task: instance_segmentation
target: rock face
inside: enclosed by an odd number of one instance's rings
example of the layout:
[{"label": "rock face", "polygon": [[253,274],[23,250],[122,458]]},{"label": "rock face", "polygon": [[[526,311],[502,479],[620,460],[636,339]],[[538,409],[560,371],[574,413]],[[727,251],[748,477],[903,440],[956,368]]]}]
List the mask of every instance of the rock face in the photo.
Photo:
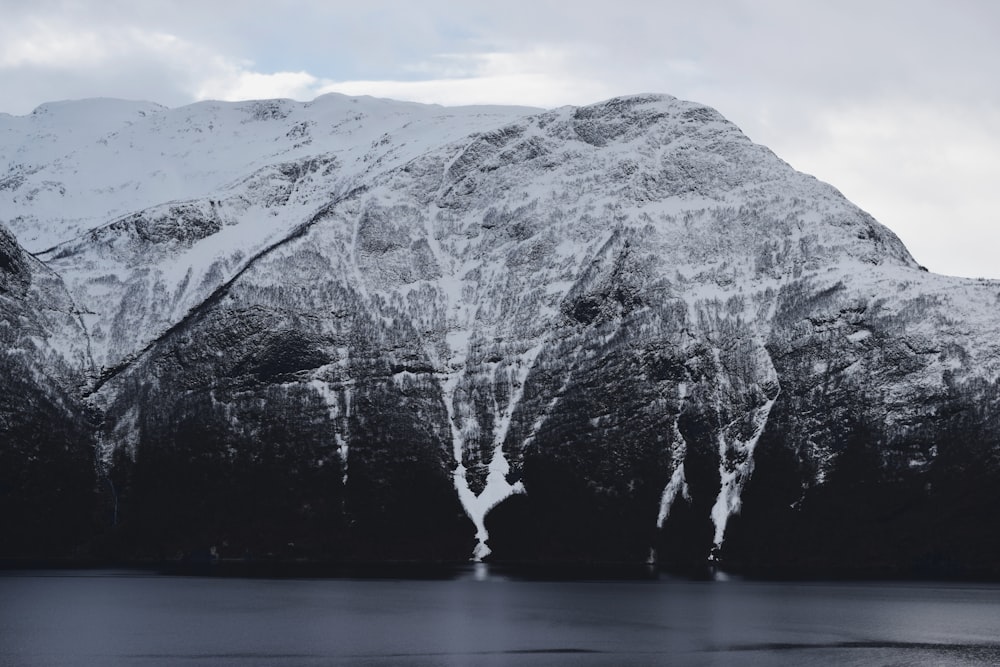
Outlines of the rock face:
[{"label": "rock face", "polygon": [[[222,556],[346,559],[465,559],[657,562],[679,568],[711,561],[753,573],[992,574],[1000,539],[994,524],[1000,477],[1000,283],[935,276],[920,269],[896,237],[830,187],[794,170],[707,107],[662,96],[636,96],[554,111],[495,108],[452,109],[341,97],[165,109],[102,101],[105,135],[65,156],[31,152],[40,133],[72,130],[72,105],[5,120],[24,142],[0,187],[0,218],[38,254],[30,257],[6,231],[0,239],[0,288],[7,377],[16,378],[0,395],[3,486],[4,556],[56,550],[164,559],[214,546]],[[167,198],[148,174],[130,187],[110,177],[97,188],[65,166],[108,157],[180,170]],[[22,521],[28,488],[65,501],[49,544]],[[71,203],[90,193],[85,213],[71,219]]]},{"label": "rock face", "polygon": [[90,538],[90,527],[98,498],[95,473],[95,424],[81,399],[85,386],[85,370],[91,366],[84,329],[73,302],[58,278],[38,260],[25,253],[6,229],[0,228],[0,425],[0,555],[16,554],[38,558],[70,553]]}]

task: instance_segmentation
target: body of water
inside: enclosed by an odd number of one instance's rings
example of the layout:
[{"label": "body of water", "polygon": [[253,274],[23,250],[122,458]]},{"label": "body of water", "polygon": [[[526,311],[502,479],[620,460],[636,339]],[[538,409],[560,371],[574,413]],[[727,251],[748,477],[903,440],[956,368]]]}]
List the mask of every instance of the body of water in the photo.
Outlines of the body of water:
[{"label": "body of water", "polygon": [[222,665],[790,665],[1000,665],[1000,587],[988,584],[699,582],[669,579],[616,581],[532,581],[491,574],[484,566],[470,567],[450,577],[435,579],[343,578],[317,579],[255,579],[167,576],[130,571],[85,571],[11,572],[0,574],[0,666]]}]

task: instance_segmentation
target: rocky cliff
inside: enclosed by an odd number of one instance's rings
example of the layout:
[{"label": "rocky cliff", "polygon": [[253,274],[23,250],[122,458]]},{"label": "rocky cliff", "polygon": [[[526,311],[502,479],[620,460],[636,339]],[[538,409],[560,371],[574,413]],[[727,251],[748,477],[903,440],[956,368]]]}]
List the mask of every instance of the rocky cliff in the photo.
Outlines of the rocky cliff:
[{"label": "rocky cliff", "polygon": [[[72,103],[6,121],[21,142],[0,186],[0,217],[34,256],[5,233],[0,248],[0,292],[9,386],[1,396],[5,484],[0,495],[6,555],[60,548],[137,558],[167,558],[214,546],[222,556],[342,559],[464,559],[657,562],[677,568],[709,561],[755,573],[995,573],[1000,363],[1000,283],[935,276],[921,269],[895,236],[829,186],[794,170],[708,107],[663,96],[633,96],[585,107],[550,110],[431,107],[333,96],[305,105],[284,101],[163,109],[108,101],[77,103],[103,119],[97,139],[80,140]],[[74,529],[45,532],[18,518],[43,505]],[[77,166],[110,160],[135,167],[103,176]],[[60,138],[74,129],[76,139],[59,155]],[[169,188],[155,179],[175,170]]]}]

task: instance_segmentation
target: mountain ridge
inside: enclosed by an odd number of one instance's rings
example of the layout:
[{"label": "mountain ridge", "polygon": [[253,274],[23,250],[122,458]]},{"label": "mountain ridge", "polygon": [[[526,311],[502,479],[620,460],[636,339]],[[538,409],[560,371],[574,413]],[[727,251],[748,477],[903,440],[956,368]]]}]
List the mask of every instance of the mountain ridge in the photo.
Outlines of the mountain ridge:
[{"label": "mountain ridge", "polygon": [[[86,409],[98,413],[96,487],[114,487],[115,525],[94,531],[147,555],[224,542],[226,552],[285,549],[293,541],[314,557],[356,558],[490,556],[503,559],[659,560],[676,564],[715,559],[734,567],[814,567],[825,562],[819,547],[785,544],[790,525],[803,535],[835,523],[830,503],[852,504],[832,491],[874,476],[894,491],[868,499],[876,510],[905,496],[928,517],[955,511],[954,462],[994,451],[1000,324],[994,314],[1000,283],[946,278],[922,271],[897,237],[829,186],[794,170],[709,108],[667,96],[641,95],[549,111],[453,110],[376,102],[396,131],[348,113],[331,150],[307,124],[313,143],[298,147],[301,105],[278,101],[226,106],[239,126],[264,123],[295,158],[263,165],[253,160],[210,196],[150,205],[39,253],[78,303],[94,354]],[[947,548],[899,521],[868,546],[852,540],[836,553],[845,566],[876,566],[901,535],[920,546],[895,558],[902,563],[950,556]],[[962,525],[963,566],[983,568],[982,539]],[[281,503],[265,508],[251,494],[263,475]],[[214,105],[205,105],[207,118],[190,126],[231,131]],[[93,492],[96,515],[109,502],[106,490]],[[968,441],[957,445],[943,435],[959,429]],[[175,500],[179,488],[189,488],[191,502]],[[347,109],[372,101],[333,100]],[[989,474],[975,493],[989,498]],[[228,481],[214,489],[208,471]]]}]

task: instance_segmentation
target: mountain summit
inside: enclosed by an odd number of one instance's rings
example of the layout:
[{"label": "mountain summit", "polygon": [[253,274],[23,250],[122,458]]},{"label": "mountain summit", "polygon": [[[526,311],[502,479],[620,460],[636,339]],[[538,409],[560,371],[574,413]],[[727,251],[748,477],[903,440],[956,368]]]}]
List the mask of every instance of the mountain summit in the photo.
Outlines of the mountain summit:
[{"label": "mountain summit", "polygon": [[796,171],[708,107],[662,95],[637,95],[577,108],[439,107],[332,95],[310,102],[202,103],[179,109],[105,100],[45,105],[29,116],[0,118],[6,174],[1,180],[0,295],[3,376],[14,379],[0,393],[0,556],[77,555],[161,559],[214,547],[223,556],[334,559],[463,559],[656,562],[680,568],[710,560],[749,572],[996,573],[991,556],[1000,545],[991,517],[999,494],[1000,283],[936,276],[919,267],[896,236],[824,183]]}]

